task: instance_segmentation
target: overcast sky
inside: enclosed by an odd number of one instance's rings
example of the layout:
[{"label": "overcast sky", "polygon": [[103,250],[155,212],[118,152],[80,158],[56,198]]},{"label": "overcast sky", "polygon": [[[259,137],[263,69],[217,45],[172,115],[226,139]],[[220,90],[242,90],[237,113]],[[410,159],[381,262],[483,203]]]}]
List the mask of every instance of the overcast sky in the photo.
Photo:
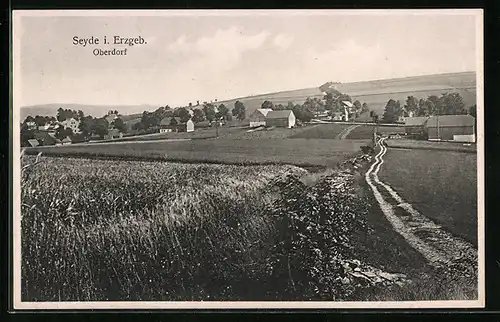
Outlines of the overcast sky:
[{"label": "overcast sky", "polygon": [[[474,71],[476,66],[475,29],[475,15],[401,15],[397,16],[351,15],[294,15],[239,16],[85,17],[21,17],[20,59],[22,98],[20,105],[52,103],[185,105],[189,102],[219,100],[262,93],[318,86],[328,81],[348,82],[449,72]],[[140,46],[101,45],[82,48],[72,44],[73,37],[108,37],[109,41],[114,35],[125,37],[143,36],[148,44]],[[97,57],[91,52],[95,49],[129,48],[127,56],[111,56]]]}]

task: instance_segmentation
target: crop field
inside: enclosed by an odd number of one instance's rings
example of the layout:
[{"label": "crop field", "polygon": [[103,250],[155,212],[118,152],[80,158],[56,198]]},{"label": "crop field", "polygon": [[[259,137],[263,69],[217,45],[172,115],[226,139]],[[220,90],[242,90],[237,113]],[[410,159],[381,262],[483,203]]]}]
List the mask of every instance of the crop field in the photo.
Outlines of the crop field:
[{"label": "crop field", "polygon": [[[357,294],[356,289],[371,286],[354,281],[345,284],[343,272],[349,258],[358,258],[359,241],[367,234],[365,219],[367,204],[351,175],[333,171],[307,181],[308,171],[292,166],[246,166],[174,164],[165,162],[143,162],[41,157],[41,162],[23,171],[21,224],[22,230],[22,298],[26,301],[173,300],[227,300],[354,299]],[[26,156],[22,164],[31,164],[34,157]],[[366,266],[358,261],[357,267]]]},{"label": "crop field", "polygon": [[345,159],[361,152],[361,146],[368,144],[367,140],[351,140],[347,141],[319,140],[310,141],[306,139],[271,139],[249,140],[208,139],[204,140],[161,142],[148,141],[144,142],[109,143],[42,147],[38,148],[29,148],[25,151],[30,154],[41,152],[45,155],[83,157],[107,157],[123,159],[164,160],[187,162],[201,162],[231,164],[291,164],[305,166],[313,166],[334,167]]},{"label": "crop field", "polygon": [[315,126],[305,131],[293,135],[289,138],[297,139],[295,138],[308,139],[336,139],[338,134],[339,134],[344,130],[352,125],[349,124],[339,124],[334,123],[330,124],[323,124]]},{"label": "crop field", "polygon": [[[362,125],[357,127],[353,130],[347,135],[347,139],[357,140],[362,139],[369,139],[373,138],[374,129],[377,127],[373,125]],[[403,135],[405,132],[403,127],[382,126],[378,126],[378,132],[384,135],[393,134],[398,134]]]},{"label": "crop field", "polygon": [[477,154],[447,151],[405,150],[397,150],[389,148],[379,174],[381,180],[392,186],[404,199],[413,204],[414,207],[424,215],[432,219],[454,234],[467,240],[477,246]]}]

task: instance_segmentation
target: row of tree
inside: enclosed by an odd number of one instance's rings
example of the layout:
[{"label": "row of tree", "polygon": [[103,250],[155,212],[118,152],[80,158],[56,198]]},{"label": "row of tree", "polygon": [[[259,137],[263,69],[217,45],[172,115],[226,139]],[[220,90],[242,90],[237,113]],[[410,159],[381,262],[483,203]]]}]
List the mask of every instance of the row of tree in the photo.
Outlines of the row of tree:
[{"label": "row of tree", "polygon": [[460,93],[443,93],[440,97],[433,95],[428,96],[427,99],[418,99],[413,96],[408,96],[403,107],[398,99],[398,101],[391,99],[387,102],[382,119],[384,122],[391,123],[397,122],[401,117],[416,116],[448,115],[469,114],[475,117],[476,115],[476,109],[475,105],[467,108]]}]

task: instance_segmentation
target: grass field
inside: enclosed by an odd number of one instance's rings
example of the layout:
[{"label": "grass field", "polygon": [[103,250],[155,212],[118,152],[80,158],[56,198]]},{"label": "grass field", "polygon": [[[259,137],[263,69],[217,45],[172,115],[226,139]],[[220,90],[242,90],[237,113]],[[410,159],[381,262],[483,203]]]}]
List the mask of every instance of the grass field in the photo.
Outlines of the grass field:
[{"label": "grass field", "polygon": [[89,157],[109,157],[127,159],[166,160],[188,162],[202,162],[232,164],[291,164],[307,166],[324,166],[335,167],[338,163],[351,156],[361,152],[360,147],[369,143],[365,140],[334,141],[330,140],[281,139],[240,140],[228,139],[213,139],[208,140],[200,140],[173,142],[157,142],[151,141],[118,143],[57,146],[34,148],[27,148],[27,154],[35,154],[42,151],[44,155]]},{"label": "grass field", "polygon": [[290,138],[313,139],[336,139],[337,135],[350,126],[350,124],[340,124],[334,123],[336,124],[323,124],[315,126],[314,127],[299,133],[290,136]]},{"label": "grass field", "polygon": [[395,140],[390,140],[384,141],[388,147],[402,149],[413,149],[436,150],[453,151],[462,152],[466,152],[477,153],[477,145],[473,144],[454,142],[441,142],[421,140],[410,140],[399,139]]},{"label": "grass field", "polygon": [[[290,300],[348,298],[359,285],[341,283],[342,262],[348,256],[357,256],[356,251],[361,248],[353,236],[366,235],[365,224],[366,200],[349,176],[332,171],[308,181],[307,171],[291,166],[244,166],[175,164],[160,162],[138,162],[44,157],[41,162],[23,173],[22,188],[22,298],[26,301],[170,300]],[[27,157],[22,164],[32,163],[32,157]],[[299,181],[305,176],[307,186]]]},{"label": "grass field", "polygon": [[[376,126],[370,125],[362,125],[357,127],[353,130],[347,135],[346,139],[358,140],[359,139],[369,139],[373,138],[374,128],[375,130]],[[404,134],[404,127],[379,126],[377,131],[383,135],[394,134]]]},{"label": "grass field", "polygon": [[380,170],[379,178],[390,185],[418,210],[424,215],[434,220],[454,234],[467,240],[477,246],[477,159],[476,154],[459,152],[445,151],[407,150],[396,150],[390,148],[384,158],[385,162]]}]

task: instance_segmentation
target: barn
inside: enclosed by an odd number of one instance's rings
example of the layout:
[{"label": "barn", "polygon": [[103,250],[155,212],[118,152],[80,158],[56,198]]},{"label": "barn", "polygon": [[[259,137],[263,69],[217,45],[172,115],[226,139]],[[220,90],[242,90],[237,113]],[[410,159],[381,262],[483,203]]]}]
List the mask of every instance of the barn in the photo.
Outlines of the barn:
[{"label": "barn", "polygon": [[72,144],[72,141],[70,137],[68,137],[64,138],[61,142],[63,146],[64,145]]},{"label": "barn", "polygon": [[160,125],[160,133],[175,132],[193,132],[194,130],[194,124],[192,120],[190,118],[186,123],[182,123],[179,117],[166,117],[161,120]]},{"label": "barn", "polygon": [[271,111],[267,113],[266,118],[266,126],[271,127],[271,126],[278,127],[285,127],[290,128],[294,127],[296,122],[296,118],[292,110],[280,110],[276,111]]},{"label": "barn", "polygon": [[272,111],[272,109],[262,109],[262,108],[254,111],[249,117],[249,126],[252,127],[265,126],[266,124],[266,117],[268,113]]},{"label": "barn", "polygon": [[419,136],[423,136],[425,132],[425,131],[424,127],[426,122],[429,117],[425,116],[423,117],[410,117],[406,118],[404,126],[405,132],[406,135]]},{"label": "barn", "polygon": [[470,115],[441,115],[437,116],[432,116],[425,122],[425,130],[428,140],[460,141],[461,142],[475,142],[475,118]]}]

